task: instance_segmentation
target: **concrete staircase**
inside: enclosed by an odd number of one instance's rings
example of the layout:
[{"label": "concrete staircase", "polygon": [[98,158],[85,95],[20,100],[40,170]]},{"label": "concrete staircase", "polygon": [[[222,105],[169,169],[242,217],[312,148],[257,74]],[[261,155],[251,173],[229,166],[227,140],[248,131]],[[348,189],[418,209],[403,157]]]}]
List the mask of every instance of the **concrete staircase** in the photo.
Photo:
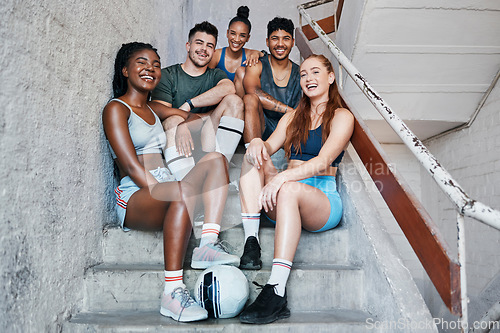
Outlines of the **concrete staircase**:
[{"label": "concrete staircase", "polygon": [[[80,312],[74,315],[63,327],[63,332],[242,332],[263,330],[274,332],[342,332],[389,331],[381,324],[403,319],[409,323],[432,319],[408,272],[395,253],[392,244],[379,223],[365,191],[351,191],[349,183],[363,180],[356,173],[342,172],[339,183],[345,207],[343,220],[340,226],[333,230],[318,234],[303,232],[287,288],[291,317],[265,326],[240,324],[238,318],[211,320],[194,323],[180,323],[159,314],[160,295],[163,287],[163,270],[162,237],[161,233],[130,232],[126,233],[117,228],[106,228],[103,235],[103,262],[87,271],[85,281],[85,297]],[[234,253],[241,255],[243,251],[243,232],[239,215],[240,209],[238,193],[232,193],[228,200],[220,237],[234,247]],[[264,267],[258,271],[244,271],[250,285],[250,302],[260,293],[251,281],[265,284],[269,276],[273,256],[274,228],[263,221],[260,234]],[[192,290],[200,270],[191,270],[189,265],[192,251],[199,241],[200,227],[196,227],[190,242],[184,269],[186,285]],[[345,157],[344,170],[353,169],[350,157]],[[231,179],[239,178],[239,168],[231,168]],[[242,155],[238,154],[234,159],[235,165],[241,165]],[[394,332],[409,331],[394,328]]]}]

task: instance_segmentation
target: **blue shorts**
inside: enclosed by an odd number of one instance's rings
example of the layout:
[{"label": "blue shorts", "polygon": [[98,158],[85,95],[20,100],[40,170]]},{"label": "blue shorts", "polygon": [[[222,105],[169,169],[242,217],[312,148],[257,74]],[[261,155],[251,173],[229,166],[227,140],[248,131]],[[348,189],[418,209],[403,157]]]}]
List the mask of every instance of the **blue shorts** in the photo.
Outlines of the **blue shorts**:
[{"label": "blue shorts", "polygon": [[[126,212],[127,204],[131,196],[140,189],[129,176],[127,176],[121,179],[120,184],[115,190],[116,200],[116,211],[120,224],[124,231],[129,231],[129,228],[124,227],[124,223]],[[176,181],[175,177],[173,176],[167,168],[158,167],[157,169],[151,170],[149,171],[157,181],[161,183],[173,181]]]},{"label": "blue shorts", "polygon": [[[330,213],[329,217],[327,221],[323,227],[317,230],[310,232],[320,232],[332,229],[336,227],[339,223],[341,219],[342,215],[342,202],[339,194],[336,189],[336,181],[334,176],[315,176],[297,181],[304,184],[312,186],[320,190],[328,197],[330,204]],[[264,215],[268,220],[274,224],[276,224],[276,222],[270,218],[264,213]]]}]

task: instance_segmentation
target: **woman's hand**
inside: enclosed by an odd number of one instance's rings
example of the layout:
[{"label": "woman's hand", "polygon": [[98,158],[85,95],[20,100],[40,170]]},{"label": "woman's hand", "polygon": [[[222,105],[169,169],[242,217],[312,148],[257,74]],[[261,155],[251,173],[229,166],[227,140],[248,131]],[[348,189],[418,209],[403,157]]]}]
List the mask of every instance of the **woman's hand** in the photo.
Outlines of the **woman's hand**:
[{"label": "woman's hand", "polygon": [[259,195],[258,201],[259,203],[259,210],[264,209],[266,213],[270,210],[272,211],[276,205],[278,193],[281,187],[286,181],[283,172],[273,177],[271,181],[263,187]]},{"label": "woman's hand", "polygon": [[254,138],[250,143],[246,151],[245,157],[250,164],[254,166],[258,169],[260,169],[263,163],[263,161],[268,159],[269,155],[266,147],[263,140],[259,138]]},{"label": "woman's hand", "polygon": [[254,50],[250,50],[246,49],[246,55],[247,59],[243,62],[243,65],[250,67],[253,65],[256,65],[259,61],[259,57],[263,56],[263,55],[260,51]]},{"label": "woman's hand", "polygon": [[194,145],[190,131],[187,124],[185,122],[181,122],[177,127],[175,138],[177,152],[181,155],[187,157],[191,156],[192,152],[194,149]]}]

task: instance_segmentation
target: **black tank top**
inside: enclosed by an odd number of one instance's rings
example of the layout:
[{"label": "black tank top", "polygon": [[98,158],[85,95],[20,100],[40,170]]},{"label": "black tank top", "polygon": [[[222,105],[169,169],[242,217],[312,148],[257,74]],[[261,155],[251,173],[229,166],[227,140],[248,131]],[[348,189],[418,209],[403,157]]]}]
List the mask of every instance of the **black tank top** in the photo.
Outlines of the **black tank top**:
[{"label": "black tank top", "polygon": [[[268,54],[265,52],[263,57],[258,60],[262,62],[262,69],[260,83],[261,81],[261,89],[272,96],[277,100],[293,108],[296,108],[301,97],[302,91],[300,85],[300,81],[299,66],[291,61],[292,65],[291,73],[286,87],[280,87],[276,85],[274,81],[270,63],[269,64]],[[281,113],[264,109],[265,114],[270,118],[279,119],[284,115]]]}]

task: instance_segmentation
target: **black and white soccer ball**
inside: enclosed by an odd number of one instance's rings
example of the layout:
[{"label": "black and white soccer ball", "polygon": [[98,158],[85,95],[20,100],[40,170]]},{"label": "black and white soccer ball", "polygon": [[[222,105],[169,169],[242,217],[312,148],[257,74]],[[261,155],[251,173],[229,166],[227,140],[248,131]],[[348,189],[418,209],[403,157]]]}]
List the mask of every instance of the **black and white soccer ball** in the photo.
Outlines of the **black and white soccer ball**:
[{"label": "black and white soccer ball", "polygon": [[242,310],[249,297],[249,287],[248,282],[244,274],[237,268],[233,266],[223,265],[215,265],[203,271],[198,278],[195,287],[195,298],[199,305],[208,311],[209,317],[216,318],[231,318],[237,316]]}]

